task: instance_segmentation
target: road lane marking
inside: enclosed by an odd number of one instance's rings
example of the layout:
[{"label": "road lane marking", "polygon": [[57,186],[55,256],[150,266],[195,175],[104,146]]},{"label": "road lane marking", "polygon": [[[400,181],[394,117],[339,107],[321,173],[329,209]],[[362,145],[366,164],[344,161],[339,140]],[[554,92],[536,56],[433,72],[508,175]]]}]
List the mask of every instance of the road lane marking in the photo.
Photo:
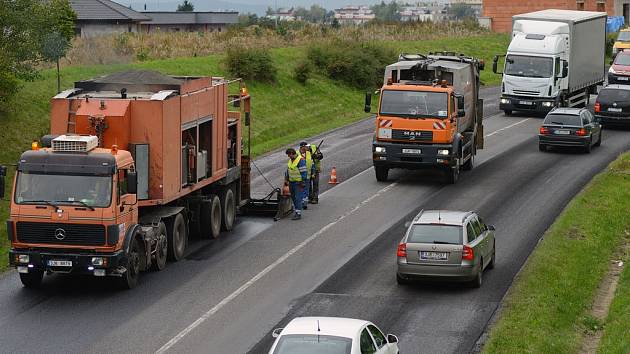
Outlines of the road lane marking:
[{"label": "road lane marking", "polygon": [[526,119],[520,121],[507,126],[503,128],[497,130],[484,136],[484,138],[489,137],[498,133],[502,131],[506,130],[515,126],[523,123],[529,120],[530,120],[530,118],[526,118]]},{"label": "road lane marking", "polygon": [[226,297],[196,320],[157,350],[155,354],[161,354],[165,353],[187,335],[232,301],[262,278],[280,265],[291,256],[296,253],[342,220],[350,216],[366,204],[387,192],[396,186],[398,182],[394,182],[380,190],[334,220],[293,248],[264,269],[232,293]]}]

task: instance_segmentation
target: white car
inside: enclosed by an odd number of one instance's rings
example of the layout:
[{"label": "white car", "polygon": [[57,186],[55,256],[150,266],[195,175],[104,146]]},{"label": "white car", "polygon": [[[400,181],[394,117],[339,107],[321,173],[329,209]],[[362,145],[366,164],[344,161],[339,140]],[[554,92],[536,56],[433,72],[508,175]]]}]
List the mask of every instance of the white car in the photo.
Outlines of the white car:
[{"label": "white car", "polygon": [[368,321],[355,319],[331,317],[297,317],[288,323],[286,327],[275,329],[271,335],[276,339],[268,354],[398,354],[398,338],[392,334],[385,335],[372,323]]}]

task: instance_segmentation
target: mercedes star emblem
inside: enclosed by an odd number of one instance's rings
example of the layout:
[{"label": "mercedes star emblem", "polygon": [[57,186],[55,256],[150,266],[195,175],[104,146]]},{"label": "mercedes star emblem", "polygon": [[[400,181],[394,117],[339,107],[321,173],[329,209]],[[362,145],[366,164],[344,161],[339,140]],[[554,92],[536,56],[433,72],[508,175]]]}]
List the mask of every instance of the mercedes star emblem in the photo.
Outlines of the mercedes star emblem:
[{"label": "mercedes star emblem", "polygon": [[613,107],[616,107],[617,105],[617,104],[615,101],[613,104]]},{"label": "mercedes star emblem", "polygon": [[66,235],[66,231],[63,229],[59,228],[55,230],[55,237],[56,239],[61,241],[61,240],[65,239]]}]

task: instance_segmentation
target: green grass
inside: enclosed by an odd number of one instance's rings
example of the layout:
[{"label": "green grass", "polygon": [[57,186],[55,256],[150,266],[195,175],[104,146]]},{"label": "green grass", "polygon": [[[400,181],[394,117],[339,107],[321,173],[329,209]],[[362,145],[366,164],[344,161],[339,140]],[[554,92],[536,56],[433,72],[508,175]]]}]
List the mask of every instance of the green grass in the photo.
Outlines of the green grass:
[{"label": "green grass", "polygon": [[626,254],[625,261],[626,265],[619,281],[616,293],[607,318],[603,337],[598,352],[602,354],[619,354],[630,353],[630,332],[629,328],[630,324],[630,267],[627,263],[630,261],[630,257]]},{"label": "green grass", "polygon": [[[304,86],[293,78],[294,66],[306,56],[306,47],[290,47],[270,50],[278,70],[278,81],[274,84],[247,82],[252,98],[252,152],[254,156],[319,133],[357,121],[365,116],[362,110],[364,92],[331,80],[314,72]],[[22,151],[30,148],[31,141],[47,133],[49,129],[49,99],[56,94],[56,73],[52,70],[45,70],[37,81],[24,83],[18,95],[9,102],[6,111],[0,111],[0,139],[1,143],[0,164],[14,164]],[[154,70],[173,75],[206,75],[221,76],[226,74],[221,64],[222,55],[201,57],[169,59],[130,64],[72,67],[62,68],[62,89],[72,87],[74,82],[113,72],[137,68]],[[477,37],[423,41],[381,42],[401,52],[423,52],[441,50],[450,50],[480,57],[490,64],[493,54],[505,52],[510,37],[502,34],[492,34]],[[7,267],[7,251],[6,224],[1,222],[0,231],[0,271]],[[500,82],[500,76],[493,74],[488,67],[482,74],[481,81],[492,86]],[[8,219],[8,202],[4,201],[0,203],[0,220]],[[14,169],[10,167],[6,190],[10,190]]]},{"label": "green grass", "polygon": [[[543,240],[531,256],[510,290],[498,321],[491,331],[483,353],[574,353],[582,346],[582,332],[601,328],[602,324],[588,315],[596,289],[606,273],[612,256],[624,242],[624,235],[630,228],[630,222],[627,211],[630,207],[630,175],[614,172],[621,170],[630,170],[630,153],[626,153],[610,165],[608,170],[596,176],[590,184],[571,201],[545,235]],[[619,337],[609,339],[611,347],[618,348],[628,345],[627,321],[630,301],[626,295],[623,300],[616,302],[611,319],[610,336],[616,336],[625,330],[625,341]],[[626,292],[629,280],[625,278]]]}]

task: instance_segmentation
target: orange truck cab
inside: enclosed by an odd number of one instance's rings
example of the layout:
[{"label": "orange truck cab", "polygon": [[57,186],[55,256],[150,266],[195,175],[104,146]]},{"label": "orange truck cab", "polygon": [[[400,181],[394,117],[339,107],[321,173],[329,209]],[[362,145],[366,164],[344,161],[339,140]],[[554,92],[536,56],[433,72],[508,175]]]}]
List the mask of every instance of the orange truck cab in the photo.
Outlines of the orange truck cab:
[{"label": "orange truck cab", "polygon": [[[31,150],[23,153],[18,162],[11,199],[10,218],[7,222],[8,236],[11,242],[10,262],[17,270],[24,285],[28,287],[39,286],[45,273],[67,273],[117,277],[125,288],[135,287],[141,270],[163,270],[168,259],[176,261],[184,257],[190,234],[203,238],[219,237],[219,232],[232,230],[237,209],[247,203],[249,194],[249,158],[241,152],[241,128],[250,124],[250,97],[241,80],[230,81],[214,77],[172,77],[149,71],[132,71],[77,82],[74,87],[55,96],[51,102],[51,134],[34,143]],[[0,179],[4,179],[7,170],[0,167]]]},{"label": "orange truck cab", "polygon": [[[451,53],[432,53],[428,55],[416,54],[401,54],[398,62],[386,67],[383,87],[379,91],[378,110],[376,114],[373,148],[373,163],[378,181],[387,181],[389,169],[395,168],[414,169],[436,168],[441,169],[446,173],[447,182],[453,183],[457,181],[460,169],[472,169],[474,159],[477,149],[483,148],[483,102],[479,97],[479,70],[483,69],[483,62],[473,58]],[[370,93],[366,94],[365,111],[370,113],[372,97]]]}]

